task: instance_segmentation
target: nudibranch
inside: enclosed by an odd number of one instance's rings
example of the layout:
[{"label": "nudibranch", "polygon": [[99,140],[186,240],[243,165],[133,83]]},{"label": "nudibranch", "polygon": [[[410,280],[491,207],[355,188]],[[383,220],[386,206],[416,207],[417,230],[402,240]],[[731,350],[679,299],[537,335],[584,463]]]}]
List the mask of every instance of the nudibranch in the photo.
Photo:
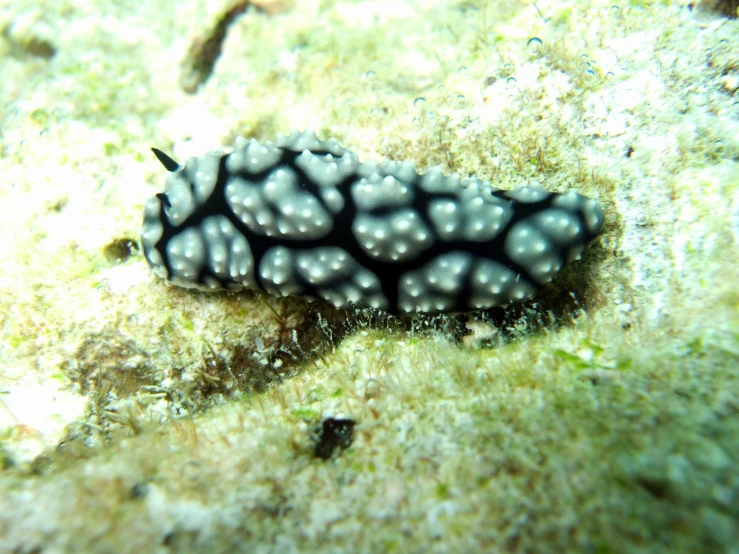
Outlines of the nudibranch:
[{"label": "nudibranch", "polygon": [[473,311],[528,300],[555,277],[565,265],[577,259],[601,230],[605,214],[597,202],[576,192],[552,193],[535,184],[503,191],[478,178],[461,179],[457,174],[445,175],[437,166],[420,175],[410,162],[362,162],[333,138],[322,142],[310,131],[279,137],[274,143],[238,138],[232,153],[211,152],[180,165],[160,150],[152,149],[169,173],[165,190],[146,203],[142,234],[143,251],[155,274],[179,286],[203,289],[259,290],[280,296],[294,295],[321,299],[339,308],[370,307],[397,314]]}]

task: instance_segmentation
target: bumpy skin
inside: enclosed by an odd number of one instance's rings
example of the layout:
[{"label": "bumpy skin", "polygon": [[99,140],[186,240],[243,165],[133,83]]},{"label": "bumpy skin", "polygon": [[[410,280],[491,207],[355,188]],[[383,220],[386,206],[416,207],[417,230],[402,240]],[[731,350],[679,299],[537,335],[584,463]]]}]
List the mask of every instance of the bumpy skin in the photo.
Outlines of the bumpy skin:
[{"label": "bumpy skin", "polygon": [[238,138],[233,153],[214,152],[188,161],[169,175],[165,192],[147,202],[141,238],[145,254],[155,273],[178,285],[209,290],[250,288],[284,296],[293,295],[320,298],[340,308],[355,306],[378,308],[393,313],[430,313],[477,310],[530,299],[568,263],[578,258],[603,225],[604,214],[598,203],[575,192],[555,194],[535,185],[508,191],[498,190],[476,178],[461,180],[457,174],[444,176],[437,167],[419,176],[413,164],[390,161],[359,163],[357,156],[331,140],[319,141],[313,133],[293,133],[272,143]]}]

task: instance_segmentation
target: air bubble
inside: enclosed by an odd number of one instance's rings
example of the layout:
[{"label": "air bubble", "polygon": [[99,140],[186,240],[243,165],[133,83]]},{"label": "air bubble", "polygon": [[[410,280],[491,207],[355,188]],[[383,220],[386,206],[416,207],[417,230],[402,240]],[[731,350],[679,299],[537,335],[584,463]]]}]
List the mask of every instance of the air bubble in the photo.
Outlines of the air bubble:
[{"label": "air bubble", "polygon": [[372,82],[376,80],[377,78],[377,74],[372,70],[368,70],[363,76],[363,80],[367,82]]},{"label": "air bubble", "polygon": [[382,114],[382,110],[379,107],[375,107],[370,110],[370,115],[371,117],[376,119],[380,118]]},{"label": "air bubble", "polygon": [[644,212],[641,212],[637,214],[635,221],[637,226],[643,227],[643,226],[647,225],[648,221],[648,217],[647,216]]},{"label": "air bubble", "polygon": [[416,107],[423,107],[426,103],[426,99],[423,97],[419,97],[414,100],[413,105]]},{"label": "air bubble", "polygon": [[466,99],[464,95],[458,95],[457,98],[457,105],[460,106],[460,107],[465,105],[466,103]]},{"label": "air bubble", "polygon": [[467,74],[467,70],[468,71],[466,66],[460,66],[458,70],[459,73],[465,75]]},{"label": "air bubble", "polygon": [[527,48],[530,53],[537,56],[544,54],[544,47],[542,41],[537,37],[532,37],[527,43]]},{"label": "air bubble", "polygon": [[516,79],[513,77],[509,77],[506,81],[506,85],[510,87],[515,86],[516,82]]}]

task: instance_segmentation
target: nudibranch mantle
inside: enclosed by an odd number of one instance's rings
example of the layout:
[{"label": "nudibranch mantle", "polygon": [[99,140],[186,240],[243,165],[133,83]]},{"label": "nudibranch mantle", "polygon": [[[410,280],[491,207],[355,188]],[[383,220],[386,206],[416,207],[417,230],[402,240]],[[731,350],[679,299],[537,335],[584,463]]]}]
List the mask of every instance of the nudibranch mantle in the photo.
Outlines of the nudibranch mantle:
[{"label": "nudibranch mantle", "polygon": [[146,202],[142,234],[143,251],[155,274],[181,286],[207,290],[248,288],[282,296],[295,295],[322,299],[338,308],[369,307],[400,314],[473,311],[528,300],[556,276],[565,265],[578,258],[602,228],[605,214],[597,202],[576,192],[552,193],[536,184],[500,191],[478,178],[461,179],[457,174],[445,175],[437,166],[420,175],[411,162],[359,162],[357,155],[340,146],[335,139],[320,141],[312,131],[281,136],[274,143],[238,138],[232,153],[212,152],[188,160],[182,166],[157,149],[153,151],[169,172],[165,191]]}]

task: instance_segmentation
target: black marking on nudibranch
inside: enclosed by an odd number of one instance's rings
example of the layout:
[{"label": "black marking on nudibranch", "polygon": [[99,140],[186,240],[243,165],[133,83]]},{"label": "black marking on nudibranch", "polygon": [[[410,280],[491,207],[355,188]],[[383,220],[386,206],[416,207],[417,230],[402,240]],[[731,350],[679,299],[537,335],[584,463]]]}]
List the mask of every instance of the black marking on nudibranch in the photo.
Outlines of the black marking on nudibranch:
[{"label": "black marking on nudibranch", "polygon": [[476,178],[462,180],[455,174],[444,176],[438,167],[418,175],[413,164],[390,161],[360,163],[357,157],[332,139],[320,142],[312,132],[295,132],[272,143],[238,138],[233,153],[212,152],[180,165],[158,149],[153,151],[169,172],[166,189],[146,204],[141,244],[154,272],[178,285],[209,290],[249,288],[283,296],[293,295],[320,298],[340,308],[355,306],[378,308],[393,313],[427,313],[471,311],[530,299],[568,263],[578,258],[603,225],[604,214],[598,203],[575,192],[551,193],[536,184],[507,191],[499,190]]}]

